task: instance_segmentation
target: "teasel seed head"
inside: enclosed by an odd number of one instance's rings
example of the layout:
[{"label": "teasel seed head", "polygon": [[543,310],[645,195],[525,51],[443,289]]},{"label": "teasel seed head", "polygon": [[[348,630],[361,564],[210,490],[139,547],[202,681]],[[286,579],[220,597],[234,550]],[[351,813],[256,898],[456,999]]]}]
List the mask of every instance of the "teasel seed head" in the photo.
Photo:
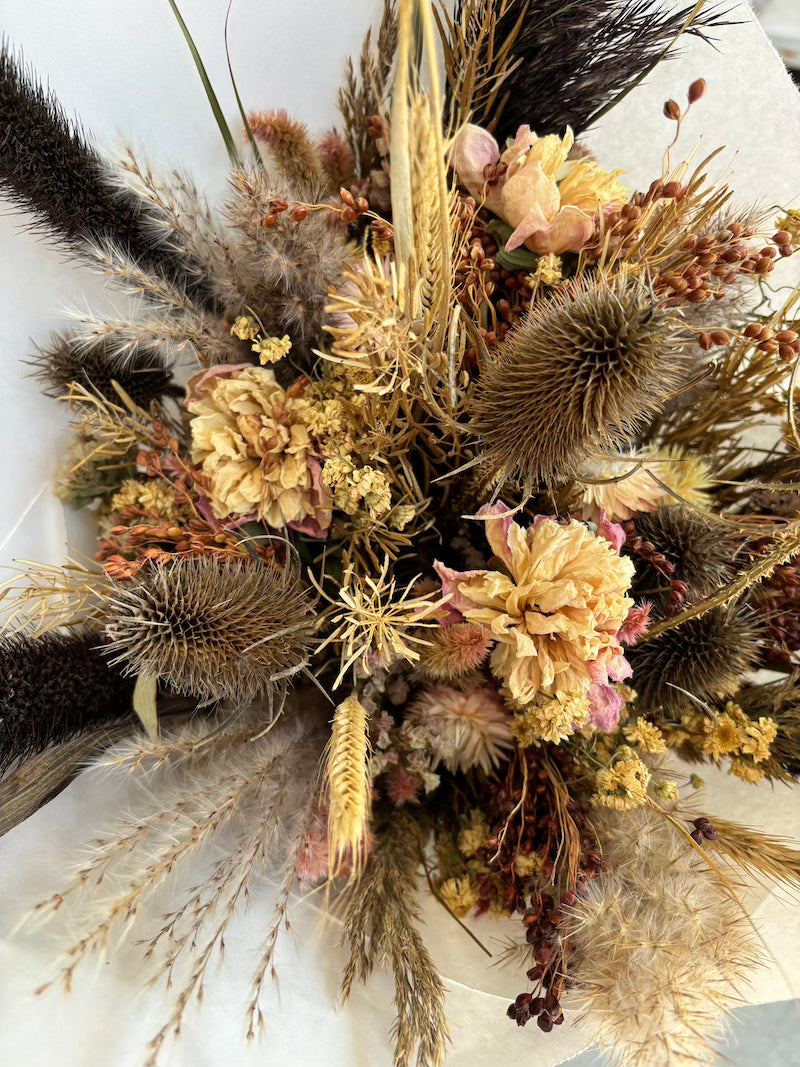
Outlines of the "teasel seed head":
[{"label": "teasel seed head", "polygon": [[569,477],[584,459],[621,446],[655,414],[679,380],[682,361],[671,316],[655,304],[651,294],[640,282],[622,277],[612,281],[581,281],[534,307],[482,369],[473,401],[474,427],[496,482],[518,473],[529,492],[535,485]]},{"label": "teasel seed head", "polygon": [[733,695],[741,684],[743,675],[757,664],[763,633],[756,616],[746,604],[734,603],[716,608],[664,632],[658,637],[640,644],[626,652],[633,668],[633,684],[639,696],[641,707],[646,710],[660,709],[665,716],[676,715],[696,705],[687,693],[703,701]]},{"label": "teasel seed head", "polygon": [[81,630],[68,633],[50,632],[38,637],[16,635],[0,638],[0,773],[10,766],[55,744],[128,715],[131,711],[132,683],[111,666],[102,651],[100,635],[95,631]]},{"label": "teasel seed head", "polygon": [[115,588],[109,595],[105,631],[114,662],[122,664],[127,672],[154,675],[174,691],[206,701],[224,701],[240,706],[265,696],[281,705],[288,679],[306,666],[312,642],[312,599],[302,586],[295,568],[241,560],[220,563],[203,557],[150,565],[132,580]]},{"label": "teasel seed head", "polygon": [[[643,514],[635,520],[636,533],[643,541],[651,543],[674,566],[674,577],[686,584],[690,600],[711,594],[731,578],[732,562],[736,546],[727,528],[713,518],[677,504],[663,505],[654,512]],[[645,581],[650,581],[652,574],[649,570]]]},{"label": "teasel seed head", "polygon": [[121,399],[111,383],[115,380],[137,405],[148,411],[151,402],[181,396],[182,392],[176,383],[161,351],[156,347],[139,346],[123,353],[116,351],[110,343],[102,341],[87,344],[66,334],[54,334],[46,347],[42,348],[34,359],[35,374],[45,395],[60,399],[66,395],[72,382],[91,389],[116,404]]}]

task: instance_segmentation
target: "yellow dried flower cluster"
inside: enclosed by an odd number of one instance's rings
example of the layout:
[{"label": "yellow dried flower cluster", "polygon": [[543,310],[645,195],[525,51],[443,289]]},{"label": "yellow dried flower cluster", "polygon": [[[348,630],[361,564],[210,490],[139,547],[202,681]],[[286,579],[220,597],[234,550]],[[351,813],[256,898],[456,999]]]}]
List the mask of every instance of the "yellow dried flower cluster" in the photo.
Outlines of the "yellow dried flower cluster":
[{"label": "yellow dried flower cluster", "polygon": [[762,716],[756,721],[749,718],[738,704],[729,700],[723,712],[711,717],[695,711],[683,714],[679,727],[667,732],[665,739],[672,747],[688,743],[702,750],[714,763],[727,756],[732,760],[730,773],[749,782],[757,782],[763,779],[765,772],[759,765],[765,763],[770,757],[772,743],[777,735],[777,725],[772,719]]},{"label": "yellow dried flower cluster", "polygon": [[330,523],[330,507],[315,484],[313,469],[314,447],[301,415],[305,411],[306,401],[285,391],[277,382],[272,370],[246,366],[217,374],[205,371],[190,381],[187,406],[191,413],[192,457],[210,481],[213,512],[217,518],[255,514],[269,525],[279,529],[286,523],[300,523],[312,518],[322,529]]},{"label": "yellow dried flower cluster", "polygon": [[323,480],[333,491],[333,503],[335,508],[351,516],[360,511],[365,511],[371,519],[378,520],[385,517],[392,508],[390,484],[386,474],[370,466],[357,466],[351,457],[328,458],[323,469]]},{"label": "yellow dried flower cluster", "polygon": [[475,855],[479,849],[486,845],[489,835],[489,829],[483,812],[479,809],[472,809],[469,814],[468,822],[461,830],[458,837],[458,848],[462,855],[469,858]]},{"label": "yellow dried flower cluster", "polygon": [[462,877],[451,877],[442,882],[439,888],[439,894],[442,901],[451,912],[459,918],[464,918],[475,908],[479,901],[479,895],[476,887],[468,876]]},{"label": "yellow dried flower cluster", "polygon": [[187,509],[171,486],[157,479],[139,480],[127,478],[109,501],[109,510],[113,512],[132,507],[156,511],[162,520],[177,522],[188,517]]},{"label": "yellow dried flower cluster", "polygon": [[562,280],[562,258],[552,252],[539,257],[535,270],[526,279],[533,289],[538,283],[548,287],[556,287]]},{"label": "yellow dried flower cluster", "polygon": [[659,753],[667,751],[667,746],[661,730],[654,724],[640,716],[632,723],[623,727],[623,734],[628,742],[637,746],[648,753]]},{"label": "yellow dried flower cluster", "polygon": [[653,790],[656,795],[664,800],[673,801],[679,799],[679,789],[677,785],[674,781],[664,779],[660,779],[654,783]]},{"label": "yellow dried flower cluster", "polygon": [[285,334],[282,338],[261,336],[261,325],[256,318],[250,315],[240,315],[235,319],[230,332],[239,339],[253,342],[251,348],[254,353],[258,354],[261,365],[277,363],[289,353],[292,346],[289,336]]},{"label": "yellow dried flower cluster", "polygon": [[512,732],[520,747],[525,748],[542,740],[557,744],[572,735],[574,727],[587,723],[589,719],[589,701],[587,695],[578,693],[574,695],[559,693],[555,697],[522,707],[514,717],[512,724]]},{"label": "yellow dried flower cluster", "polygon": [[647,788],[650,778],[650,773],[644,762],[627,746],[622,746],[618,751],[611,767],[599,770],[594,778],[596,791],[592,798],[595,804],[619,810],[630,810],[645,803]]},{"label": "yellow dried flower cluster", "polygon": [[514,872],[521,878],[528,878],[540,873],[543,867],[544,860],[541,855],[535,852],[519,853],[514,862]]}]

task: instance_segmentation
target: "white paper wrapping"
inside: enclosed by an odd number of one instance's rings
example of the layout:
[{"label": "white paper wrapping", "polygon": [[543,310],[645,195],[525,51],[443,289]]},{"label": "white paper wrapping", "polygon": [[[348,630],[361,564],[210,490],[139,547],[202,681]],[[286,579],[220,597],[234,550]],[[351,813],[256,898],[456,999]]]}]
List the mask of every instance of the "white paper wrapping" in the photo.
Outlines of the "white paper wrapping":
[{"label": "white paper wrapping", "polygon": [[[49,932],[11,932],[30,904],[60,887],[77,848],[125,805],[128,786],[86,774],[47,807],[0,841],[0,1062],[11,1067],[138,1067],[143,1048],[161,1022],[162,993],[141,988],[133,953],[115,954],[81,974],[71,995],[33,996],[33,990],[53,975],[54,946]],[[216,196],[225,180],[225,158],[201,86],[164,1],[111,4],[98,0],[16,2],[4,14],[5,30],[57,92],[64,105],[109,145],[121,130],[158,163],[185,165]],[[208,982],[202,1015],[191,1012],[182,1041],[163,1061],[175,1067],[277,1067],[281,1065],[389,1067],[392,982],[384,973],[356,991],[347,1012],[335,1009],[343,957],[334,923],[322,924],[315,902],[298,903],[291,914],[295,935],[284,939],[277,953],[281,995],[270,993],[264,1005],[268,1019],[265,1037],[248,1049],[244,1041],[244,1008],[260,933],[270,921],[273,889],[262,885],[227,937],[226,963]],[[709,90],[685,122],[676,161],[703,139],[703,152],[724,143],[739,203],[789,204],[800,192],[800,104],[777,56],[743,5],[731,15],[743,24],[718,31],[719,52],[689,40],[682,59],[662,64],[589,138],[603,165],[627,169],[630,185],[646,185],[660,173],[662,153],[674,130],[660,110],[668,95],[682,102],[689,82],[704,76]],[[0,484],[0,565],[20,558],[59,563],[70,546],[91,552],[92,533],[64,512],[48,488],[64,444],[63,417],[52,402],[42,399],[20,363],[59,321],[57,307],[110,299],[99,284],[21,228],[17,216],[0,217]],[[365,0],[236,0],[231,21],[231,46],[240,89],[248,107],[287,107],[319,133],[335,121],[334,97],[345,55],[358,49],[363,31],[381,5]],[[546,1036],[532,1025],[520,1031],[505,1018],[505,1006],[522,987],[519,973],[494,966],[434,902],[425,902],[426,939],[443,971],[453,1040],[450,1067],[549,1067],[586,1047],[587,1038],[568,1024]],[[708,784],[709,812],[800,839],[799,790],[782,785],[755,789],[710,768],[702,771]],[[800,920],[788,894],[776,894],[760,905],[755,918],[776,963],[755,980],[749,999],[754,1003],[800,995]],[[232,123],[236,114],[227,85],[222,33],[227,0],[187,0],[182,6]],[[484,919],[474,929],[493,952],[505,932],[518,927]]]}]

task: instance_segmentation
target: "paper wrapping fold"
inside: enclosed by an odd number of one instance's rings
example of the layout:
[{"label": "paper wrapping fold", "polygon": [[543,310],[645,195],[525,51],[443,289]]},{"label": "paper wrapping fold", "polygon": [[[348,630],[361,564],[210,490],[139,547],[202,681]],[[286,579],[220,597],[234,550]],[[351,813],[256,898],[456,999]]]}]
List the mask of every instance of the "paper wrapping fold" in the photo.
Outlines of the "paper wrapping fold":
[{"label": "paper wrapping fold", "polygon": [[[29,1067],[85,1067],[90,1064],[126,1067],[141,1064],[141,1050],[160,1023],[160,993],[140,988],[131,952],[86,972],[70,997],[34,998],[30,992],[51,974],[53,949],[47,936],[13,936],[7,931],[26,906],[59,886],[75,852],[126,799],[106,783],[84,775],[53,803],[0,841],[0,935],[0,1062]],[[691,80],[704,76],[709,91],[689,116],[672,160],[677,161],[703,137],[702,154],[722,144],[729,146],[719,165],[731,169],[738,203],[786,204],[800,194],[800,102],[776,54],[744,5],[730,15],[743,23],[716,31],[719,52],[689,40],[682,59],[664,63],[614,111],[588,139],[605,167],[625,167],[630,185],[647,185],[660,171],[663,151],[675,128],[662,116],[662,102],[669,96],[681,101]],[[334,925],[321,926],[313,901],[294,908],[295,937],[286,939],[278,957],[281,995],[268,997],[266,1038],[249,1051],[243,1047],[243,1013],[256,941],[269,919],[272,890],[264,886],[228,938],[225,969],[209,983],[202,1016],[192,1015],[182,1041],[167,1061],[173,1067],[230,1067],[331,1064],[335,1067],[389,1067],[392,981],[379,973],[367,989],[358,989],[347,1012],[336,1013],[336,994],[344,958]],[[8,18],[12,40],[29,43],[29,57],[50,74],[68,109],[79,103],[83,121],[107,138],[116,125],[143,132],[152,155],[192,167],[199,181],[219,190],[223,166],[206,104],[161,8],[149,6],[135,28],[129,6],[82,0],[64,9],[58,5],[22,5]],[[6,218],[0,218],[0,350],[0,437],[3,507],[0,516],[0,564],[20,557],[58,563],[68,544],[90,553],[91,535],[67,529],[64,513],[48,489],[63,442],[63,421],[15,361],[31,352],[30,335],[40,340],[58,323],[52,309],[68,300],[99,298],[99,288]],[[425,903],[426,938],[445,975],[453,1040],[450,1067],[549,1066],[582,1050],[588,1039],[568,1024],[546,1036],[532,1025],[520,1031],[505,1018],[505,1005],[522,986],[515,970],[494,967],[433,900]],[[316,129],[331,118],[331,101],[343,55],[355,49],[376,4],[336,0],[321,10],[315,0],[296,0],[290,9],[243,0],[238,16],[269,35],[302,25],[302,72],[265,73],[263,50],[249,46],[237,72],[254,106],[290,106]],[[783,786],[754,788],[705,767],[709,812],[800,839],[800,790]],[[765,898],[754,916],[776,963],[753,980],[751,1003],[800,995],[800,918],[787,892]],[[211,32],[222,10],[216,0],[197,0],[192,9],[216,85],[226,84],[220,42]],[[161,101],[164,123],[140,125],[131,102],[146,70],[144,92]],[[65,63],[70,37],[87,42],[97,30],[104,44],[81,64]],[[517,924],[482,921],[475,928],[490,949]],[[150,19],[158,48],[131,48],[131,37]],[[109,99],[103,92],[108,71],[115,70],[118,93]],[[45,34],[42,9],[52,6],[54,32]],[[284,92],[279,78],[288,76],[291,92]]]}]

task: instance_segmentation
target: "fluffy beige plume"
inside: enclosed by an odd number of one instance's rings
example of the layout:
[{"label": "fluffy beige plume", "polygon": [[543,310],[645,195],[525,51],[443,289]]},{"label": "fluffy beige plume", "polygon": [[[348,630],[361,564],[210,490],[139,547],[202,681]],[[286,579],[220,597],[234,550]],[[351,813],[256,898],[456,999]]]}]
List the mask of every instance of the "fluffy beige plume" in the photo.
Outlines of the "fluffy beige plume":
[{"label": "fluffy beige plume", "polygon": [[751,924],[725,884],[679,831],[662,815],[647,806],[626,812],[599,811],[592,816],[603,846],[604,869],[572,909],[568,937],[576,952],[569,971],[581,1017],[601,1047],[614,1051],[619,1063],[631,1067],[688,1067],[713,1061],[728,1011],[741,1003],[740,991],[759,954]]},{"label": "fluffy beige plume", "polygon": [[359,874],[365,856],[370,803],[368,712],[355,696],[351,695],[336,707],[325,763],[325,772],[329,793],[328,833],[331,876],[342,871],[343,866],[352,863],[353,872]]}]

